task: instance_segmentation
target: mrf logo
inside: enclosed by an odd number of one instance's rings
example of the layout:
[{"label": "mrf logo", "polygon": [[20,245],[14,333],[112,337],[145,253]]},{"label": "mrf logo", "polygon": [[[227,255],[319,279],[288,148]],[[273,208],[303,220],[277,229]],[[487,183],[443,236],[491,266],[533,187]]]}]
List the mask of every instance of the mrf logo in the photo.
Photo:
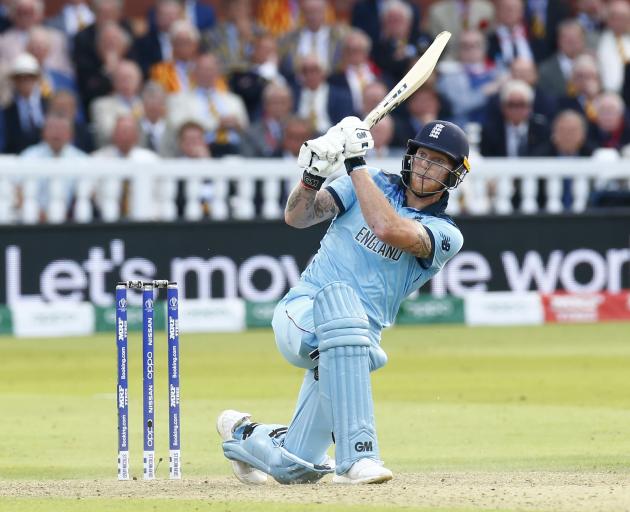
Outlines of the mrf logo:
[{"label": "mrf logo", "polygon": [[451,246],[450,241],[450,237],[447,236],[442,233],[440,233],[441,239],[442,239],[441,243],[441,247],[444,252],[446,252],[450,251]]},{"label": "mrf logo", "polygon": [[373,446],[372,441],[365,441],[363,442],[359,441],[354,444],[355,451],[360,452],[369,452],[373,451]]},{"label": "mrf logo", "polygon": [[432,129],[429,135],[429,137],[433,138],[438,139],[441,133],[441,132],[445,127],[445,125],[438,123]]}]

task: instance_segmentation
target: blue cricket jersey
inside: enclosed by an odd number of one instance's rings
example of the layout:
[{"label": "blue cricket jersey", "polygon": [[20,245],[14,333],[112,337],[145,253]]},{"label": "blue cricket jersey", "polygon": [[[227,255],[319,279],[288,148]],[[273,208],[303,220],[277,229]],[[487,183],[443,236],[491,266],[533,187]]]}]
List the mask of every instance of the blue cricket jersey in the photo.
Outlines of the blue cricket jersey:
[{"label": "blue cricket jersey", "polygon": [[332,281],[343,281],[353,288],[360,298],[373,328],[379,330],[392,324],[403,299],[430,279],[460,250],[463,244],[463,237],[457,226],[444,212],[448,199],[448,192],[444,193],[440,201],[422,210],[406,207],[405,188],[399,176],[370,168],[370,172],[376,184],[399,215],[422,223],[432,240],[433,252],[427,259],[421,259],[384,243],[373,234],[364,218],[350,176],[344,176],[331,183],[327,188],[337,203],[339,214],[334,218],[321,242],[318,252],[302,274],[299,283],[290,290],[285,299],[307,295],[312,298],[319,289]]}]

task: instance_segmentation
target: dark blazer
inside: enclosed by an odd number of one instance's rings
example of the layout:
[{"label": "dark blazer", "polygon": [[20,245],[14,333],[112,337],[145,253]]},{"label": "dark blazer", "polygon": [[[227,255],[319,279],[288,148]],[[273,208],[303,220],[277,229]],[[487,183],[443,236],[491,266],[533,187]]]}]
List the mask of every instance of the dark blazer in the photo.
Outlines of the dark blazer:
[{"label": "dark blazer", "polygon": [[[505,124],[504,118],[502,116],[497,119],[489,119],[487,123],[483,125],[480,148],[481,154],[488,157],[503,157],[507,156],[507,146]],[[534,113],[530,118],[529,122],[527,146],[525,152],[522,156],[533,156],[536,152],[540,151],[540,147],[548,141],[550,136],[549,125],[545,118]]]},{"label": "dark blazer", "polygon": [[533,32],[533,15],[528,2],[524,2],[526,8],[525,11],[529,36],[530,45],[536,62],[540,63],[554,53],[557,47],[557,28],[559,23],[571,16],[571,5],[565,0],[548,0],[547,5],[546,14],[545,33],[543,37],[537,38]]},{"label": "dark blazer", "polygon": [[[489,32],[486,38],[486,55],[488,59],[498,65],[503,65],[509,67],[511,63],[506,61],[505,60],[502,53],[502,50],[497,33],[493,30],[494,31]],[[530,49],[533,54],[533,49],[531,45],[531,41],[527,41],[529,42]],[[518,53],[515,57],[519,57]]]},{"label": "dark blazer", "polygon": [[[3,153],[18,154],[29,146],[39,143],[41,140],[41,127],[26,131],[21,126],[17,104],[14,100],[3,112],[4,128],[4,137],[5,141]],[[44,112],[46,111],[47,103],[43,98],[41,101],[41,107]]]},{"label": "dark blazer", "polygon": [[[554,118],[557,111],[557,104],[556,100],[539,87],[534,87],[534,100],[532,108],[533,113],[545,117],[548,123]],[[492,119],[496,120],[502,116],[500,102],[500,94],[495,94],[489,98],[486,108],[487,119],[490,121]]]},{"label": "dark blazer", "polygon": [[567,82],[561,70],[557,52],[540,64],[538,71],[539,77],[538,86],[549,94],[558,98],[567,94]]},{"label": "dark blazer", "polygon": [[[367,33],[375,44],[380,38],[379,5],[384,0],[358,0],[354,5],[351,15],[351,25],[360,29]],[[420,18],[420,11],[415,2],[411,2],[404,0],[412,9],[413,13],[412,31],[411,38],[413,41],[419,36]]]},{"label": "dark blazer", "polygon": [[624,81],[622,89],[622,96],[627,107],[630,108],[630,63],[626,63],[624,70],[625,70],[624,75]]},{"label": "dark blazer", "polygon": [[144,36],[136,40],[135,45],[135,53],[137,57],[137,62],[141,69],[145,78],[149,77],[149,71],[151,66],[166,59],[163,57],[158,32],[154,29],[152,29]]}]

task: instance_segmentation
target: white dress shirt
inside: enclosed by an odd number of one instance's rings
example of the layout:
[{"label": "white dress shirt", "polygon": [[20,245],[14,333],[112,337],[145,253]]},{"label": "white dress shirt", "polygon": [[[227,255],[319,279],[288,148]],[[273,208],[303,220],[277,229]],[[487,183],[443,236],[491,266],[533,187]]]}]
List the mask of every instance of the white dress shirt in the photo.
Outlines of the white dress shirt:
[{"label": "white dress shirt", "polygon": [[316,33],[309,30],[305,29],[300,32],[297,48],[297,53],[299,57],[303,57],[316,54],[321,62],[328,64],[329,58],[330,27],[322,26]]},{"label": "white dress shirt", "polygon": [[305,119],[313,120],[315,130],[320,133],[324,133],[332,126],[327,109],[329,88],[328,84],[324,83],[315,90],[305,88],[301,91],[298,111],[298,115]]}]

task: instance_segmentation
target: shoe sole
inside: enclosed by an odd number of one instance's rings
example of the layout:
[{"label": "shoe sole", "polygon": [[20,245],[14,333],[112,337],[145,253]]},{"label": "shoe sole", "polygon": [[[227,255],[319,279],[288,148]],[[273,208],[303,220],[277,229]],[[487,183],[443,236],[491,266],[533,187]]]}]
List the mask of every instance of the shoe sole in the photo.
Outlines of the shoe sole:
[{"label": "shoe sole", "polygon": [[392,480],[393,475],[380,475],[376,476],[353,480],[346,477],[341,477],[335,476],[332,481],[334,484],[345,485],[375,484],[381,484]]}]

